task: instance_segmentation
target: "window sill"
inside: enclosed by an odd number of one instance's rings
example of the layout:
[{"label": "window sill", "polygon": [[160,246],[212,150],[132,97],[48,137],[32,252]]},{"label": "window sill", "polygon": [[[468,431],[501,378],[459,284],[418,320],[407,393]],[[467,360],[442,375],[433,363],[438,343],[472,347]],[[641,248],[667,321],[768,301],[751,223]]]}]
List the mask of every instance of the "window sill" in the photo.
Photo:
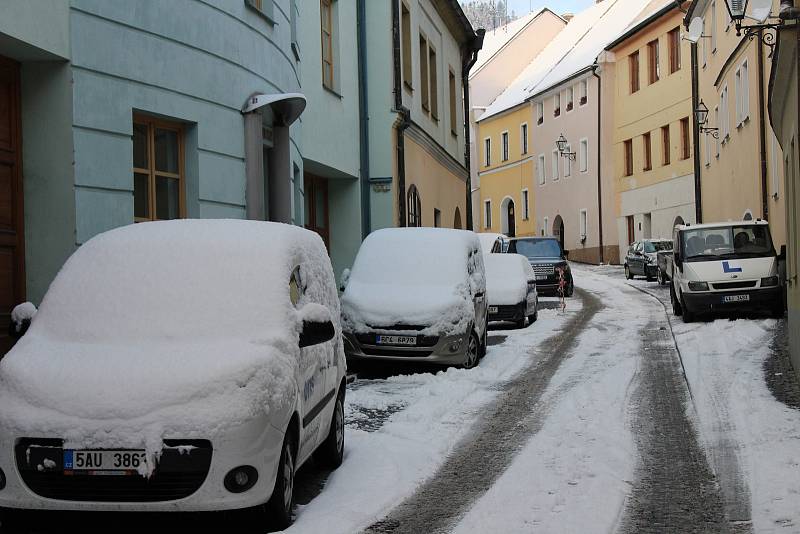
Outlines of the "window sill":
[{"label": "window sill", "polygon": [[325,91],[331,94],[340,99],[343,99],[343,97],[339,92],[334,89],[327,86],[327,85],[323,84],[322,86]]},{"label": "window sill", "polygon": [[248,8],[266,21],[273,26],[278,25],[274,18],[257,7],[252,0],[245,0],[245,4]]}]

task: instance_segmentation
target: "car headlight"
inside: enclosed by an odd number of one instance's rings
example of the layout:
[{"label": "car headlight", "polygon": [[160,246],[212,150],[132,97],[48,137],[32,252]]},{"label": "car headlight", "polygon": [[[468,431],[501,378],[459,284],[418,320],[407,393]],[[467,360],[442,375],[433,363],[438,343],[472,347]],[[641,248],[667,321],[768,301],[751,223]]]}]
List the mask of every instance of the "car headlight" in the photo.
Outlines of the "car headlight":
[{"label": "car headlight", "polygon": [[691,291],[708,291],[708,286],[707,282],[690,282],[689,281],[688,286]]},{"label": "car headlight", "polygon": [[769,276],[771,277],[767,277],[761,278],[761,287],[770,287],[779,285],[779,280],[778,276]]},{"label": "car headlight", "polygon": [[657,260],[656,259],[656,258],[648,256],[646,261],[647,261],[648,264],[655,264]]}]

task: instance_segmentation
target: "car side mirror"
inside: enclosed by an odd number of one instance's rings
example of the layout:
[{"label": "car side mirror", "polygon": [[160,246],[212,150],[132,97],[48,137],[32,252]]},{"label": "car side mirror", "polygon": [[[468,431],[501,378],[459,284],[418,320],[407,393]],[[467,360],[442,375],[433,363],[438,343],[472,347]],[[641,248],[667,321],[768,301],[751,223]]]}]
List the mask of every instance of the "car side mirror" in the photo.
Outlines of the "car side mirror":
[{"label": "car side mirror", "polygon": [[332,321],[330,311],[325,306],[315,303],[308,303],[299,312],[302,322],[302,327],[299,337],[299,347],[302,348],[317,345],[332,340],[336,334],[336,331]]}]

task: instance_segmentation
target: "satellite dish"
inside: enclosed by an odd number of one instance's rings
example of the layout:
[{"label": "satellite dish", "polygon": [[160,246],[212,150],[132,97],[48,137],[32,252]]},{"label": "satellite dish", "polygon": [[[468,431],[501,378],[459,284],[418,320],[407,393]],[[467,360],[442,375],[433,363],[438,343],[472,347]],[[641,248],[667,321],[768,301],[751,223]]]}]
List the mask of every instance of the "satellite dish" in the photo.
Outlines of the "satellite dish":
[{"label": "satellite dish", "polygon": [[759,23],[763,23],[769,18],[772,5],[772,0],[752,0],[752,6],[750,18],[755,20]]},{"label": "satellite dish", "polygon": [[691,22],[688,29],[688,33],[686,38],[692,43],[696,44],[702,36],[703,28],[703,20],[699,17],[695,17]]}]

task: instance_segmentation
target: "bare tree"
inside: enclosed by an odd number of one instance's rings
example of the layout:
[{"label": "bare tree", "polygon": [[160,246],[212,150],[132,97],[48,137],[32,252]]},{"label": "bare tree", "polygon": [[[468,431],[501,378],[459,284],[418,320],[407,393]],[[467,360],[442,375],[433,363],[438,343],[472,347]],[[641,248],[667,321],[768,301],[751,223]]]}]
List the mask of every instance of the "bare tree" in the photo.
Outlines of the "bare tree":
[{"label": "bare tree", "polygon": [[506,2],[502,0],[470,0],[461,2],[462,8],[465,14],[470,21],[474,28],[484,28],[488,30],[493,30],[508,23],[517,18],[514,12],[509,16]]}]

